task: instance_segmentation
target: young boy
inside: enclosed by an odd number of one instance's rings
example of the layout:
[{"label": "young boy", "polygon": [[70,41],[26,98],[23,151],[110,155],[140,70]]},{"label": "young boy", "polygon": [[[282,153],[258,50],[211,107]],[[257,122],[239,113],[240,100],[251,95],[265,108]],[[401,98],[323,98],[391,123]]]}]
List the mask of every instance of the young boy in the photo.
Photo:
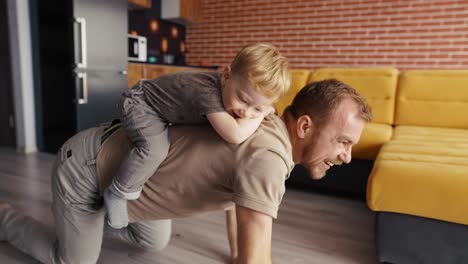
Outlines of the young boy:
[{"label": "young boy", "polygon": [[112,184],[105,190],[104,199],[107,210],[109,224],[115,228],[122,228],[128,225],[127,200],[138,199],[143,185],[156,170],[167,155],[169,149],[168,124],[200,124],[208,122],[225,141],[234,144],[240,144],[255,132],[265,116],[274,112],[272,104],[288,91],[290,83],[287,59],[273,46],[268,44],[254,44],[245,47],[238,53],[230,65],[222,72],[183,72],[166,75],[153,80],[142,80],[131,89],[124,92],[121,102],[121,121],[134,146],[114,178]]}]

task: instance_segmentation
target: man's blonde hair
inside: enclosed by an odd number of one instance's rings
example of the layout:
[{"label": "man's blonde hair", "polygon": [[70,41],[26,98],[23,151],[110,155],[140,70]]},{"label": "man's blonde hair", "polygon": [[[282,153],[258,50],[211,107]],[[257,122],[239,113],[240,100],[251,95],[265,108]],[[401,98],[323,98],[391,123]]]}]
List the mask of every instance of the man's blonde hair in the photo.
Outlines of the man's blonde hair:
[{"label": "man's blonde hair", "polygon": [[277,48],[270,44],[262,43],[257,43],[243,47],[237,54],[230,66],[231,74],[240,76],[251,82],[254,86],[257,92],[271,100],[276,101],[288,92],[291,81],[287,59],[281,54]]}]

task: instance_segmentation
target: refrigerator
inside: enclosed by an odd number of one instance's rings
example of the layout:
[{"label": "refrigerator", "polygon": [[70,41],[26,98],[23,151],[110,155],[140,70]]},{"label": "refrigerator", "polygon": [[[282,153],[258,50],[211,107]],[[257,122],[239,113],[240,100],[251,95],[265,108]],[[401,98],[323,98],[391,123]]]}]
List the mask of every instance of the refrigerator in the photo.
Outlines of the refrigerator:
[{"label": "refrigerator", "polygon": [[65,141],[78,132],[118,117],[118,104],[122,90],[127,89],[127,35],[128,19],[127,0],[71,0],[51,1],[36,1],[32,8],[33,18],[37,21],[33,45],[36,61],[35,66],[36,78],[36,111],[38,143],[40,151],[56,152]]}]

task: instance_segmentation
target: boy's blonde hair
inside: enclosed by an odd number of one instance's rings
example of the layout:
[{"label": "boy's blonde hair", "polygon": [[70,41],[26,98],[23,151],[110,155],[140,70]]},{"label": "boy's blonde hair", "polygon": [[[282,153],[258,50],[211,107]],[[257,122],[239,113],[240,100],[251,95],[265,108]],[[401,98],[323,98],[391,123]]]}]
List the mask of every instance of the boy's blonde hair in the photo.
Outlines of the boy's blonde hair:
[{"label": "boy's blonde hair", "polygon": [[270,44],[262,43],[257,43],[243,47],[237,54],[230,66],[231,74],[240,76],[251,82],[254,86],[257,92],[271,100],[276,101],[288,92],[291,81],[287,59],[281,54],[277,48]]}]

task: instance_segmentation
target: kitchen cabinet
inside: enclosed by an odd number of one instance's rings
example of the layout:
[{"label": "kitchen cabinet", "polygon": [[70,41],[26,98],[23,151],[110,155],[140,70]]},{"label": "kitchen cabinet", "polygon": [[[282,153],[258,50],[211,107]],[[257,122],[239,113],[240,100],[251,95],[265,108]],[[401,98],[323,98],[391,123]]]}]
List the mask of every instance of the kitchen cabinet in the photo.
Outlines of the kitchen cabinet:
[{"label": "kitchen cabinet", "polygon": [[130,88],[146,75],[144,71],[146,70],[145,64],[139,63],[129,63],[128,66],[128,87]]},{"label": "kitchen cabinet", "polygon": [[214,69],[194,67],[176,66],[159,65],[140,63],[129,63],[128,68],[128,87],[130,88],[134,86],[140,79],[154,79],[166,74],[177,72],[186,71],[199,71],[197,72],[206,71],[215,71]]},{"label": "kitchen cabinet", "polygon": [[148,9],[152,7],[152,0],[128,0],[129,7],[132,9],[135,9],[144,8]]},{"label": "kitchen cabinet", "polygon": [[161,18],[172,21],[177,23],[186,24],[202,22],[203,20],[203,0],[161,0]]}]

